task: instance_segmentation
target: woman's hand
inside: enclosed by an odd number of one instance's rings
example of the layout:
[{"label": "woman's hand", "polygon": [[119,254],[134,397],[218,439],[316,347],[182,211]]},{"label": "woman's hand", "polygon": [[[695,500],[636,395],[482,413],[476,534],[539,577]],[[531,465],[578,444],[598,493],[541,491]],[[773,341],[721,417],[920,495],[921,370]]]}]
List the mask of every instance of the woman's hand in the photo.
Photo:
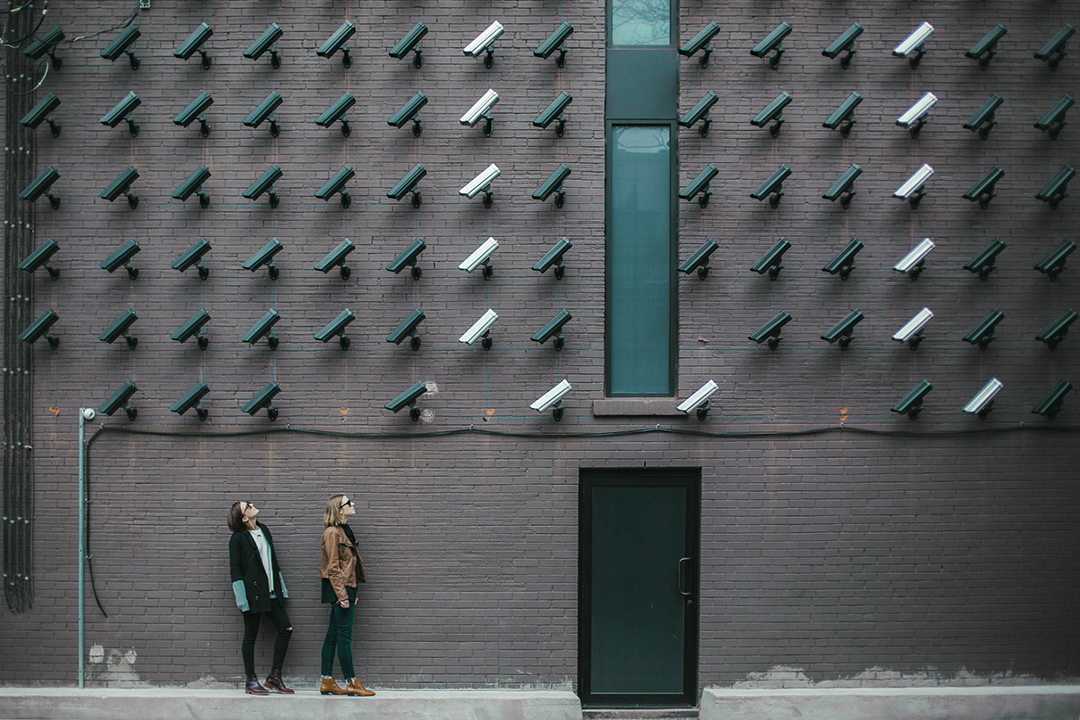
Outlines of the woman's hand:
[{"label": "woman's hand", "polygon": [[349,607],[349,601],[346,597],[346,599],[342,600],[339,602],[339,606],[343,609],[348,609]]}]

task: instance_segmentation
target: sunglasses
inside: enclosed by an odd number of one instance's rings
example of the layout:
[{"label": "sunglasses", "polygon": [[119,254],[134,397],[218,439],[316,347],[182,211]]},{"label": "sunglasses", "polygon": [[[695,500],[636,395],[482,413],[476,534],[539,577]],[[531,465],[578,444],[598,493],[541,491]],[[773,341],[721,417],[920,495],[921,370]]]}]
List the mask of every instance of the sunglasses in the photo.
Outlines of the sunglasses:
[{"label": "sunglasses", "polygon": [[341,503],[340,508],[342,509],[346,507],[347,506],[355,506],[355,505],[354,501],[350,500],[346,500]]}]

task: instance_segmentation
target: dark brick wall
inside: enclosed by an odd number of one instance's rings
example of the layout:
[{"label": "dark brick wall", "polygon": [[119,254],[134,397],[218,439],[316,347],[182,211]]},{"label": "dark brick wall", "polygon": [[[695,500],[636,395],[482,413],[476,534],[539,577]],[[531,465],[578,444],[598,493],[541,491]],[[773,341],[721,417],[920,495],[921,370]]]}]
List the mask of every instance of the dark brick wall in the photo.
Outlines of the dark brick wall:
[{"label": "dark brick wall", "polygon": [[[1054,142],[1031,126],[1079,77],[1072,55],[1053,73],[1031,54],[1076,12],[1067,2],[787,3],[681,4],[684,39],[713,18],[722,25],[709,68],[682,59],[683,110],[709,89],[721,95],[708,138],[684,129],[679,139],[682,184],[710,161],[721,169],[709,207],[681,205],[680,258],[711,236],[721,243],[707,280],[680,277],[680,397],[713,377],[722,387],[705,424],[679,417],[593,416],[593,403],[603,400],[603,7],[598,3],[230,3],[156,1],[139,15],[141,70],[97,56],[115,32],[62,46],[64,65],[41,86],[60,94],[63,136],[36,135],[37,165],[59,167],[62,208],[38,207],[36,234],[59,241],[61,280],[36,279],[34,307],[57,309],[60,350],[36,349],[34,422],[36,459],[35,606],[24,616],[2,612],[0,678],[8,684],[75,681],[77,409],[98,405],[126,378],[138,382],[138,420],[104,419],[106,426],[196,436],[102,434],[92,445],[93,564],[107,619],[88,604],[86,644],[137,655],[125,678],[164,683],[238,679],[240,622],[227,585],[225,511],[236,498],[260,503],[283,557],[295,633],[287,667],[293,676],[315,677],[324,618],[315,577],[322,505],[341,489],[360,499],[357,523],[371,580],[361,596],[356,648],[363,679],[377,686],[567,685],[577,681],[577,476],[581,467],[702,466],[701,685],[730,684],[777,666],[802,667],[814,681],[838,681],[875,668],[999,679],[1077,676],[1076,568],[1075,407],[1048,423],[1029,411],[1061,378],[1076,381],[1077,353],[1068,340],[1051,353],[1033,335],[1079,300],[1074,269],[1052,283],[1030,268],[1071,233],[1077,217],[1071,197],[1053,211],[1033,197],[1063,164],[1080,161],[1071,125]],[[120,22],[133,3],[54,2],[47,17],[74,39]],[[215,97],[210,138],[173,126],[170,118],[203,88]],[[281,70],[242,58],[241,51],[274,19],[284,28]],[[137,139],[96,120],[131,88],[143,98]],[[565,69],[532,57],[532,50],[563,17],[575,25]],[[778,71],[749,55],[749,48],[782,19],[795,26]],[[565,138],[531,127],[531,118],[563,88],[574,94]],[[924,18],[938,27],[918,71],[888,53]],[[419,18],[430,26],[421,71],[384,53]],[[358,26],[351,70],[313,50],[347,17]],[[459,50],[494,18],[507,25],[491,71]],[[213,26],[210,72],[170,53],[203,19]],[[420,140],[384,120],[417,89],[430,96]],[[209,209],[170,199],[170,192],[200,162],[211,168]],[[820,49],[856,19],[866,28],[850,70],[821,56]],[[129,163],[140,169],[138,209],[97,199],[98,193]],[[431,382],[420,424],[381,408],[416,378]],[[279,139],[240,121],[273,88],[284,95]],[[201,377],[210,385],[208,423],[169,414],[167,407]],[[272,161],[284,168],[277,211],[239,194]],[[917,141],[894,125],[896,117],[927,89],[941,99]],[[97,342],[97,334],[127,306],[138,310],[136,351]],[[490,86],[500,92],[493,138],[456,120]],[[243,345],[239,337],[272,304],[281,313],[279,350]],[[277,424],[240,414],[239,407],[271,378],[282,384]],[[313,119],[346,89],[359,98],[349,139]],[[169,269],[171,260],[202,235],[212,243],[208,281]],[[169,334],[204,303],[211,316],[208,351],[170,341]],[[384,193],[415,161],[428,167],[420,211]],[[491,161],[503,168],[490,211],[456,191]],[[936,167],[925,201],[914,211],[890,194],[923,161]],[[851,138],[821,128],[824,118],[852,89],[865,96]],[[240,262],[273,236],[283,241],[278,281],[240,269]],[[500,240],[491,281],[456,270],[457,264],[489,234]],[[752,345],[745,337],[780,308],[795,316],[778,351]],[[561,306],[574,313],[561,354],[527,340]],[[924,304],[937,313],[916,353],[890,340],[891,334]],[[414,306],[427,312],[419,353],[382,340]],[[916,283],[890,270],[907,249],[928,235],[939,244]],[[565,376],[574,384],[560,425],[526,406]],[[573,167],[563,210],[529,195],[560,161]],[[783,89],[795,96],[778,139],[748,120]],[[344,162],[356,168],[350,209],[312,195]],[[457,338],[489,305],[499,312],[492,351],[459,345]],[[142,245],[135,282],[96,266],[130,236]],[[356,312],[347,353],[310,337],[345,306]],[[819,197],[852,161],[866,169],[848,210]],[[775,283],[749,272],[750,265],[781,235],[794,244]],[[1006,383],[994,413],[981,422],[959,409],[993,375]],[[1010,30],[985,72],[962,53],[997,21]],[[990,239],[1000,236],[1009,246],[985,284],[961,269]],[[959,338],[993,307],[1006,313],[996,341],[983,353]],[[311,269],[344,236],[356,243],[349,281]],[[777,210],[747,196],[781,162],[794,169]],[[529,268],[563,234],[574,242],[562,282]],[[992,91],[1006,97],[986,141],[960,126]],[[416,236],[427,241],[419,282],[383,267]],[[987,211],[960,197],[994,163],[1007,172]],[[867,314],[847,352],[818,336],[853,307]],[[853,236],[867,243],[846,283],[819,270]],[[936,385],[916,423],[888,410],[924,376]],[[582,434],[653,428],[747,435],[656,433],[600,438]],[[238,434],[286,427],[350,434]],[[472,427],[503,434],[426,435]]]}]

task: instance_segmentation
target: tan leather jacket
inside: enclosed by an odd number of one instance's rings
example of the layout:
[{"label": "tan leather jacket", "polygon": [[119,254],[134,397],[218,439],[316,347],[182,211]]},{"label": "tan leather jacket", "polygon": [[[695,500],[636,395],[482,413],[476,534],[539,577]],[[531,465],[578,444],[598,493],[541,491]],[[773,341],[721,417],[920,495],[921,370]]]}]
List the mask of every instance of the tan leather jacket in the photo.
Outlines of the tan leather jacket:
[{"label": "tan leather jacket", "polygon": [[[345,587],[356,587],[358,574],[361,582],[365,582],[363,563],[357,549],[349,540],[344,530],[339,526],[330,526],[323,531],[321,542],[321,560],[319,578],[328,579],[339,602],[348,599]],[[359,563],[359,573],[357,573],[357,563]]]}]

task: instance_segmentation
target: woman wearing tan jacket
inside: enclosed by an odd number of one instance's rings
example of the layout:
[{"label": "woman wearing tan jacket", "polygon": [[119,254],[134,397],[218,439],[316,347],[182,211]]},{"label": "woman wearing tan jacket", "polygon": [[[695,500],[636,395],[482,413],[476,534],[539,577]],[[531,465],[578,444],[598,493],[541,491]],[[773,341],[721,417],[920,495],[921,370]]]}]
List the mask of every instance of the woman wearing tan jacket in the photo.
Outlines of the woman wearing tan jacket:
[{"label": "woman wearing tan jacket", "polygon": [[[332,496],[327,502],[324,517],[325,530],[322,535],[321,565],[319,575],[322,580],[322,603],[333,603],[328,629],[322,647],[320,692],[324,695],[372,696],[376,693],[367,689],[356,679],[352,660],[351,645],[357,586],[365,581],[362,559],[359,555],[355,538],[347,520],[355,514],[355,503],[343,494]],[[340,688],[333,679],[332,672],[335,649],[346,681],[346,688]]]}]

